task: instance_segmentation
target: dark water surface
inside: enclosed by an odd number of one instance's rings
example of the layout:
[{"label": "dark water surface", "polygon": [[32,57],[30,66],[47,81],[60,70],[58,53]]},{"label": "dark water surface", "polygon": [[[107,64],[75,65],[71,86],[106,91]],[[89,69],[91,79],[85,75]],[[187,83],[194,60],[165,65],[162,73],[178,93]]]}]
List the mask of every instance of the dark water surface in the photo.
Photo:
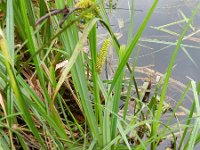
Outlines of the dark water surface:
[{"label": "dark water surface", "polygon": [[[186,25],[186,21],[184,21],[184,16],[189,18],[198,1],[192,0],[160,0],[144,32],[141,37],[137,46],[135,49],[140,49],[140,53],[137,65],[141,67],[152,65],[151,69],[162,74],[165,73],[170,61],[172,53],[174,49],[179,36],[182,32],[185,25]],[[191,79],[197,82],[200,80],[200,58],[200,13],[197,13],[192,23],[191,28],[187,31],[186,37],[190,35],[192,36],[184,40],[183,43],[186,53],[180,47],[180,49],[175,62],[171,77],[180,84],[186,85]],[[111,12],[108,10],[110,20],[113,30],[117,33],[122,35],[119,40],[121,44],[127,44],[127,39],[130,20],[130,11],[131,0],[117,0],[115,7]],[[134,23],[133,38],[150,8],[153,3],[153,0],[135,0],[134,8],[135,12],[134,19]],[[175,90],[169,88],[168,92],[171,98],[176,99],[180,96],[184,88]],[[179,21],[183,22],[163,28],[167,30],[176,35],[173,35],[168,33],[160,30],[157,30],[154,28]],[[185,102],[185,105],[190,106],[191,102],[190,100],[189,102]],[[131,58],[134,58],[135,54],[134,52]],[[116,54],[114,54],[114,58],[117,58]],[[131,59],[130,62],[134,62]]]},{"label": "dark water surface", "polygon": [[[172,53],[175,47],[177,41],[186,23],[184,20],[184,16],[189,18],[198,1],[192,0],[160,0],[140,40],[138,44],[136,49],[140,48],[140,53],[138,61],[136,66],[142,67],[152,65],[151,69],[162,74],[165,73],[170,61]],[[186,37],[192,35],[191,37],[184,40],[182,44],[184,44],[185,52],[181,49],[180,49],[175,62],[171,77],[176,82],[177,80],[178,83],[169,84],[168,92],[168,96],[175,101],[178,100],[184,89],[184,86],[179,85],[187,85],[191,79],[197,82],[200,80],[200,58],[200,13],[197,13],[192,23],[191,28],[187,31]],[[126,44],[127,42],[128,31],[130,19],[130,10],[131,0],[116,0],[116,8],[111,11],[113,12],[108,11],[109,16],[112,27],[115,33],[122,34],[122,36],[119,40],[121,44]],[[134,23],[133,38],[150,8],[153,3],[153,0],[135,0],[134,8],[135,12],[134,19]],[[172,35],[166,32],[154,29],[157,27],[172,23],[182,21],[183,22],[173,25],[164,28],[175,34],[179,35]],[[192,92],[189,100],[186,101],[182,104],[189,108],[193,99]],[[131,58],[134,58],[135,54],[134,52]],[[114,58],[117,57],[115,53]],[[130,62],[134,62],[131,59]]]},{"label": "dark water surface", "polygon": [[[182,11],[186,17],[190,17],[191,13],[194,8],[197,1],[191,0],[160,0],[155,11],[148,24],[143,34],[139,46],[141,51],[140,54],[140,58],[138,62],[138,66],[145,66],[151,64],[153,64],[156,71],[163,73],[166,71],[168,65],[173,51],[175,46],[167,44],[162,44],[146,42],[144,40],[152,39],[161,40],[169,42],[175,42],[178,40],[178,36],[171,35],[165,32],[154,29],[150,27],[156,27],[161,26],[177,21],[184,19],[179,12]],[[200,59],[199,60],[200,52],[200,32],[191,37],[195,37],[195,41],[185,39],[183,43],[189,45],[185,48],[188,53],[196,64],[196,67],[183,51],[181,48],[180,50],[175,63],[175,67],[172,73],[172,77],[177,80],[185,84],[190,80],[189,78],[199,81],[200,77],[199,75]],[[110,16],[110,20],[113,27],[116,32],[119,32],[123,35],[120,40],[120,44],[126,44],[130,19],[129,20],[130,12],[128,2],[131,6],[131,2],[127,0],[118,0],[116,9],[111,12]],[[136,33],[153,2],[153,0],[135,0],[135,8],[134,29],[134,33]],[[185,22],[178,24],[165,28],[178,34],[181,34],[183,28],[186,23]],[[188,35],[193,33],[199,30],[200,22],[200,18],[199,13],[195,18],[193,22],[194,31],[190,29],[187,34]],[[120,22],[124,24],[124,27],[119,28]],[[190,48],[189,46],[195,46],[198,48]]]},{"label": "dark water surface", "polygon": [[[154,65],[151,69],[159,72],[164,74],[169,64],[172,53],[176,45],[170,43],[175,43],[179,38],[180,33],[181,34],[186,23],[184,20],[184,16],[189,18],[198,1],[199,0],[160,0],[153,15],[152,16],[137,46],[140,50],[140,53],[138,61],[137,66],[143,66]],[[171,77],[176,81],[180,83],[185,85],[192,79],[197,82],[200,80],[200,25],[200,12],[195,17],[190,28],[185,36],[191,35],[191,38],[186,38],[183,42],[186,52],[180,49],[175,62],[173,71]],[[120,39],[120,44],[126,44],[127,42],[128,31],[130,20],[130,11],[131,0],[117,0],[115,7],[117,7],[110,12],[108,10],[110,22],[115,33],[121,34],[122,36]],[[134,8],[135,10],[134,23],[134,27],[133,36],[137,31],[146,15],[149,9],[153,3],[153,0],[135,0]],[[178,100],[184,88],[177,86],[168,89],[168,96],[175,101]],[[157,27],[172,23],[182,21],[183,22],[173,25],[164,28],[176,35],[174,35],[155,29]],[[189,110],[193,99],[192,92],[191,92],[183,103],[183,106]],[[178,121],[183,121],[187,116],[180,116]],[[165,149],[165,147],[159,147],[159,149]],[[134,59],[134,52],[132,57]],[[197,149],[200,149],[199,145]],[[116,56],[114,54],[114,59]]]}]

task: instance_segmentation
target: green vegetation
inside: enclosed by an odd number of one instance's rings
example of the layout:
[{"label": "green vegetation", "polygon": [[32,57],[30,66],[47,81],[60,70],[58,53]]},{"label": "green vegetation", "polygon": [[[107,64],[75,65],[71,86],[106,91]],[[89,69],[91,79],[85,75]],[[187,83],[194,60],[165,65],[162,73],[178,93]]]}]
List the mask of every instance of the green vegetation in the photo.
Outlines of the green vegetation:
[{"label": "green vegetation", "polygon": [[[171,141],[171,149],[184,149],[189,150],[193,149],[200,141],[199,123],[200,107],[199,102],[200,84],[192,80],[185,88],[180,98],[173,109],[167,106],[165,101],[171,75],[175,60],[180,48],[184,49],[182,42],[194,17],[197,13],[200,7],[200,1],[193,11],[191,16],[185,20],[186,24],[177,42],[169,63],[168,69],[157,84],[155,89],[151,89],[151,81],[145,82],[141,89],[135,77],[135,72],[139,51],[136,46],[152,15],[157,5],[158,0],[154,0],[152,5],[137,32],[133,37],[134,11],[131,11],[131,15],[128,39],[126,45],[120,44],[110,25],[108,17],[105,10],[105,5],[103,0],[83,0],[79,2],[60,0],[51,1],[41,0],[8,0],[6,1],[1,1],[0,6],[1,25],[0,30],[0,150],[15,149],[91,149],[101,149],[105,150],[110,149],[157,149],[161,141],[167,139]],[[102,76],[103,68],[109,46],[114,48],[118,56],[118,64],[111,81],[106,80]],[[182,122],[172,122],[188,91],[192,91],[194,96],[188,115],[187,119]],[[99,22],[107,31],[109,35],[103,42],[101,50],[98,49],[97,37],[98,33],[96,27]],[[162,116],[169,108],[171,111],[170,116],[167,121],[163,122]],[[132,53],[136,54],[133,64],[129,64],[129,59]],[[131,102],[133,102],[132,114],[128,108]],[[124,105],[123,109],[120,108],[120,101],[124,101]],[[131,4],[131,9],[134,10],[134,0]],[[189,59],[197,66],[190,56],[188,54]],[[150,89],[153,95],[148,95]],[[158,28],[159,31],[165,28],[163,27]],[[132,94],[135,90],[136,96]],[[89,52],[84,51],[88,48]]]}]

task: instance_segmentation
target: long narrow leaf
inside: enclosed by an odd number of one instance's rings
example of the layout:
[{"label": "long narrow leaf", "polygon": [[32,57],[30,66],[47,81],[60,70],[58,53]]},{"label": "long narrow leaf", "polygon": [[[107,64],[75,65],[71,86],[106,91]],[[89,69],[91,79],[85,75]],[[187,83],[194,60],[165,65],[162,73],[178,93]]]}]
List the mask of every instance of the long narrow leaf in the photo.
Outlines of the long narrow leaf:
[{"label": "long narrow leaf", "polygon": [[126,49],[126,52],[123,58],[123,59],[117,69],[112,83],[110,89],[109,94],[111,93],[113,88],[114,88],[115,85],[117,80],[119,77],[121,73],[121,72],[126,64],[137,43],[143,32],[153,12],[159,0],[155,0],[147,15],[142,24],[136,35],[133,40],[130,44]]},{"label": "long narrow leaf", "polygon": [[[164,83],[161,94],[160,102],[159,103],[157,112],[155,118],[155,122],[153,123],[153,127],[152,131],[151,136],[155,136],[159,127],[159,123],[158,122],[160,119],[162,111],[162,106],[164,102],[165,99],[168,86],[168,82],[171,74],[174,63],[180,47],[183,39],[186,33],[193,18],[196,14],[197,13],[200,6],[200,1],[197,6],[192,13],[192,14],[189,20],[184,28],[184,29],[179,39],[172,55],[170,63],[168,67],[167,72]],[[157,145],[152,145],[153,148],[157,147],[155,146]]]}]

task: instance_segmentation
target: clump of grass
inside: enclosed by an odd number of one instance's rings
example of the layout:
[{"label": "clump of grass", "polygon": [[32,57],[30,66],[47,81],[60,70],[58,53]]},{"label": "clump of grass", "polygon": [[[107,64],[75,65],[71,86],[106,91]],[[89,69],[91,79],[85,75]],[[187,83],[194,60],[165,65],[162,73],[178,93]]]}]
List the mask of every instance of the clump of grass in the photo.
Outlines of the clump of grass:
[{"label": "clump of grass", "polygon": [[[160,141],[170,135],[174,136],[172,141],[180,150],[183,145],[187,149],[193,149],[199,142],[199,120],[197,116],[194,125],[190,122],[194,115],[199,116],[199,108],[198,97],[200,89],[193,80],[186,88],[166,124],[161,127],[162,122],[161,117],[164,113],[163,108],[165,100],[168,83],[172,70],[173,65],[185,34],[200,6],[199,2],[187,23],[173,53],[167,72],[156,86],[152,97],[147,96],[151,88],[144,83],[143,88],[139,89],[135,77],[135,67],[137,62],[136,58],[132,70],[128,62],[148,22],[156,7],[158,0],[154,1],[141,26],[133,38],[129,32],[127,45],[120,45],[109,23],[107,14],[104,8],[104,1],[97,1],[83,0],[75,4],[73,0],[66,1],[62,0],[53,2],[39,1],[17,1],[5,1],[0,4],[0,7],[6,16],[1,24],[7,24],[0,31],[0,114],[0,149],[29,149],[33,148],[38,149],[138,149],[145,149],[151,145],[151,149],[156,149]],[[183,134],[170,123],[172,119],[191,86],[194,94],[194,101],[185,125],[180,127],[184,130]],[[101,73],[107,54],[108,46],[112,46],[115,48],[119,58],[116,70],[112,80],[106,81],[101,77]],[[69,15],[61,28],[58,21],[63,19],[58,15],[52,16],[35,27],[36,20],[43,16],[52,9],[59,11],[66,5],[70,8],[77,7],[81,7],[78,11]],[[109,36],[103,43],[99,55],[97,48],[97,33],[96,25],[98,21],[107,29]],[[81,32],[77,26],[83,18],[87,20]],[[119,107],[124,94],[125,96],[125,103],[123,114]],[[132,99],[134,112],[132,114],[128,113],[128,107]],[[176,140],[175,133],[183,135],[179,145]],[[127,81],[126,66],[128,67],[131,77],[126,85]],[[89,48],[90,54],[85,53],[82,48],[86,45]],[[132,89],[136,91],[137,97],[131,95]],[[133,27],[129,27],[129,31],[133,31]],[[191,133],[191,136],[187,137],[187,133]],[[189,142],[184,143],[186,137]],[[143,100],[146,95],[148,100]],[[162,88],[161,93],[157,92]],[[22,62],[18,65],[16,62]],[[194,112],[196,106],[196,115]],[[65,18],[67,14],[63,14]]]}]

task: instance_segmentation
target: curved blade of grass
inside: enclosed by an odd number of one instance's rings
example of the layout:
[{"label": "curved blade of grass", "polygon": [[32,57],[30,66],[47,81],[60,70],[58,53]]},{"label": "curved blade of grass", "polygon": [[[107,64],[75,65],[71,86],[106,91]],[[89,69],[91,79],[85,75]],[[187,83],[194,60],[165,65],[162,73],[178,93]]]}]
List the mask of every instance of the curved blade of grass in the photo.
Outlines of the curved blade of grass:
[{"label": "curved blade of grass", "polygon": [[11,64],[11,57],[8,51],[5,38],[4,39],[3,33],[0,27],[0,46],[5,59],[4,63],[6,67],[8,75],[9,75],[10,81],[11,86],[13,91],[14,91],[15,96],[18,102],[19,107],[23,114],[23,116],[26,122],[36,138],[39,142],[44,149],[45,147],[45,146],[41,137],[33,121],[28,109],[27,104],[24,100],[25,99],[21,96],[22,94],[18,84],[14,73]]},{"label": "curved blade of grass", "polygon": [[[190,138],[187,143],[184,149],[189,150],[190,150],[194,149],[195,145],[196,139],[198,135],[200,127],[200,118],[198,117],[197,116],[194,126],[190,135]],[[197,92],[196,83],[193,81],[191,81],[192,89],[193,89],[194,99],[196,107],[197,115],[200,116],[200,109],[199,100]]]},{"label": "curved blade of grass", "polygon": [[[91,30],[99,19],[97,18],[95,19],[94,19],[90,22],[88,24],[86,28],[84,29],[83,34],[81,37],[79,42],[78,42],[72,55],[64,69],[58,82],[55,89],[53,99],[54,100],[60,88],[64,82],[66,78],[67,75],[73,66],[76,61],[77,58],[80,53],[82,48],[84,44],[87,40],[87,38]],[[52,108],[53,103],[52,101],[51,106]]]},{"label": "curved blade of grass", "polygon": [[[49,18],[46,22],[46,23],[43,27],[42,25],[41,34],[41,38],[43,39],[43,43],[45,43],[50,39],[51,35],[51,29],[50,22]],[[46,4],[47,3],[43,0],[41,0],[39,1],[40,11],[40,18],[45,15],[48,10]],[[46,52],[47,51],[44,51],[44,55]]]},{"label": "curved blade of grass", "polygon": [[[200,1],[197,6],[193,11],[191,16],[189,20],[184,28],[182,33],[178,41],[171,58],[167,71],[163,86],[161,93],[160,102],[159,100],[158,108],[155,118],[154,122],[153,120],[152,131],[151,136],[156,136],[158,128],[159,128],[159,124],[158,122],[160,119],[162,111],[162,108],[165,98],[168,86],[168,82],[171,74],[176,57],[178,53],[179,49],[181,46],[182,41],[187,31],[192,20],[198,11],[200,6]],[[154,144],[152,144],[152,148],[155,149],[156,147],[156,145]]]},{"label": "curved blade of grass", "polygon": [[[176,105],[174,109],[173,107],[173,111],[172,114],[171,114],[169,119],[168,120],[166,124],[166,126],[169,126],[178,109],[181,104],[182,104],[183,100],[188,92],[191,86],[191,83],[189,83],[181,95],[181,96]],[[163,133],[164,133],[165,128],[160,132]]]},{"label": "curved blade of grass", "polygon": [[130,98],[132,89],[132,82],[133,82],[135,87],[138,98],[139,100],[140,98],[139,92],[138,90],[136,80],[134,80],[135,78],[134,76],[136,64],[137,62],[140,50],[141,49],[138,49],[135,59],[133,63],[133,65],[130,76],[130,79],[127,91],[127,96],[125,102],[123,115],[123,119],[126,120],[126,119],[128,108]]},{"label": "curved blade of grass", "polygon": [[9,150],[10,149],[9,144],[9,139],[6,133],[2,130],[0,130],[0,136],[1,134],[0,138],[0,142],[1,140],[0,145],[0,150]]},{"label": "curved blade of grass", "polygon": [[102,124],[103,118],[102,118],[103,116],[102,111],[100,98],[99,94],[99,90],[97,78],[96,64],[97,54],[97,47],[96,30],[96,25],[95,25],[89,35],[90,50],[91,54],[92,64],[92,70],[93,86],[93,91],[95,107],[95,114],[98,121],[98,117],[99,119],[101,129],[103,126],[103,122]]},{"label": "curved blade of grass", "polygon": [[[33,30],[30,25],[29,22],[27,15],[27,13],[26,4],[24,0],[20,0],[22,1],[19,1],[21,13],[25,28],[26,38],[27,36],[28,41],[27,45],[28,45],[30,52],[32,56],[36,53],[35,37],[33,33]],[[45,82],[44,75],[42,68],[40,67],[40,63],[41,61],[39,57],[39,55],[35,55],[35,57],[33,57],[33,61],[36,68],[37,73],[40,83],[41,83],[42,91],[44,94],[46,105],[46,110],[49,114],[49,105],[51,102],[50,95],[48,93]],[[63,134],[65,133],[63,128],[62,125],[63,124],[58,114],[58,113],[54,106],[52,109],[51,115],[55,122],[57,122],[58,126],[63,130]],[[67,139],[68,137],[65,135],[64,137]]]},{"label": "curved blade of grass", "polygon": [[189,128],[190,122],[191,124],[191,119],[193,115],[195,108],[195,102],[193,102],[187,119],[185,126],[186,124],[186,126],[182,135],[178,149],[179,150],[181,149],[184,141]]},{"label": "curved blade of grass", "polygon": [[103,106],[104,105],[100,105],[104,108],[103,111],[103,124],[102,128],[104,129],[102,129],[103,145],[109,144],[108,143],[110,142],[111,138],[110,133],[111,135],[110,128],[111,121],[110,116],[110,110],[112,110],[112,107],[110,107],[110,103],[113,103],[108,101],[111,101],[112,99],[111,95],[110,97],[108,97],[107,92],[107,91],[104,86],[102,81],[98,75],[98,78],[97,78],[100,91],[101,91],[103,96],[104,96],[105,101],[105,105]]},{"label": "curved blade of grass", "polygon": [[[45,46],[49,45],[50,43],[51,45],[51,42],[60,36],[63,38],[63,33],[64,33],[70,30],[66,30],[69,29],[71,29],[74,24],[78,22],[76,21],[78,21],[86,14],[90,11],[94,9],[96,5],[94,6],[93,6],[82,13],[81,14],[81,15],[77,17],[72,19],[73,20],[67,21],[66,20],[67,24],[55,34],[40,47],[37,49],[38,50],[33,53],[35,54],[32,54],[30,58],[24,63],[22,67],[20,67],[19,71],[17,72],[19,72],[24,68],[31,62],[33,58],[37,56],[44,48],[45,50]],[[63,6],[65,5],[61,3],[61,6]],[[24,32],[24,27],[23,29],[23,34]],[[57,1],[60,2],[62,1]],[[77,36],[76,39],[78,38]],[[65,48],[65,43],[64,46]],[[22,20],[21,22],[23,22]],[[72,42],[73,44],[73,41]]]},{"label": "curved blade of grass", "polygon": [[[124,71],[123,69],[118,79],[116,84],[114,98],[112,104],[113,102],[112,107],[112,112],[114,115],[112,115],[111,120],[111,139],[114,139],[116,137],[117,131],[117,124],[118,116],[117,116],[114,114],[118,114],[119,108],[120,99],[121,95],[122,85],[124,73]],[[122,59],[126,52],[125,49],[125,45],[123,45],[120,47],[119,56],[119,64],[122,60]]]},{"label": "curved blade of grass", "polygon": [[188,52],[185,47],[181,47],[183,51],[185,54],[194,65],[198,71],[200,69],[198,65]]},{"label": "curved blade of grass", "polygon": [[[125,136],[127,134],[132,130],[133,130],[138,127],[145,124],[145,123],[149,123],[152,121],[150,120],[144,120],[146,121],[141,121],[134,124],[132,123],[129,124],[124,132]],[[106,145],[104,145],[106,146],[101,149],[103,150],[107,150],[121,138],[121,135],[116,136],[112,141],[111,141]],[[141,146],[142,144],[142,149],[145,149],[146,148],[142,143]],[[142,141],[141,138],[140,140]]]},{"label": "curved blade of grass", "polygon": [[6,35],[7,43],[11,58],[12,63],[14,66],[14,19],[13,15],[14,17],[13,12],[13,0],[9,0],[8,2],[7,0],[7,7],[8,5],[7,9],[6,24]]},{"label": "curved blade of grass", "polygon": [[199,144],[200,140],[200,133],[198,133],[195,143],[195,145]]},{"label": "curved blade of grass", "polygon": [[[177,44],[177,42],[163,41],[165,40],[151,39],[147,38],[146,40],[146,38],[142,38],[141,40],[140,38],[140,41],[145,42],[154,43],[167,45],[171,45],[172,47],[172,45],[176,46]],[[185,47],[190,48],[199,49],[200,47],[198,46],[196,46],[184,44],[181,43],[181,47]]]},{"label": "curved blade of grass", "polygon": [[97,142],[96,140],[93,140],[90,145],[88,149],[89,150],[93,150],[95,145]]},{"label": "curved blade of grass", "polygon": [[[113,44],[116,50],[118,55],[119,55],[120,44],[119,43],[111,28],[107,14],[105,10],[104,3],[104,1],[103,0],[99,0],[101,3],[99,5],[101,12],[103,20],[100,20],[101,23],[105,26],[109,33],[112,38]],[[131,68],[128,62],[127,61],[126,65],[129,71],[131,72]],[[134,83],[136,90],[138,96],[139,94],[139,93],[137,89],[138,89],[136,84]],[[132,0],[132,7],[134,6],[134,2]],[[133,80],[135,83],[135,78],[133,75]],[[131,26],[129,29],[131,30]],[[129,34],[131,32],[130,30]],[[133,22],[132,20],[132,22],[131,25]],[[130,42],[129,43],[130,45]]]},{"label": "curved blade of grass", "polygon": [[123,59],[119,65],[117,69],[111,85],[109,92],[109,94],[111,93],[121,73],[124,67],[128,61],[129,58],[132,52],[133,52],[136,45],[144,30],[150,18],[153,13],[156,6],[159,0],[155,0],[147,15],[144,20],[138,31],[136,35],[130,44],[126,49],[126,52],[123,58]]},{"label": "curved blade of grass", "polygon": [[[34,36],[32,30],[32,28],[30,27],[27,15],[27,11],[25,2],[26,1],[23,0],[19,1],[21,12],[22,17],[24,22],[25,27],[25,31],[27,39],[28,39],[28,43],[27,43],[30,50],[31,55],[35,55],[34,54],[36,50],[36,47],[34,41]],[[40,66],[40,60],[38,55],[34,56],[36,57],[33,57],[34,64],[36,68],[39,80],[41,84],[44,94],[45,100],[48,102],[46,103],[50,103],[51,99],[50,101],[50,96],[48,94],[47,87],[46,89],[44,77],[43,74],[43,72]]]},{"label": "curved blade of grass", "polygon": [[117,126],[122,137],[129,150],[131,150],[131,148],[125,133],[124,132],[124,131],[121,124],[120,123],[118,119],[117,124]]},{"label": "curved blade of grass", "polygon": [[14,20],[16,27],[17,30],[19,34],[19,37],[23,39],[24,40],[26,40],[26,32],[25,34],[24,29],[25,25],[24,27],[24,21],[23,21],[21,13],[19,7],[19,1],[17,0],[13,0],[14,13],[15,15],[14,16]]},{"label": "curved blade of grass", "polygon": [[175,32],[164,28],[152,27],[150,28],[157,30],[170,34],[170,35],[179,37],[180,35],[179,34]]},{"label": "curved blade of grass", "polygon": [[[89,22],[83,33],[82,37],[81,37],[79,42],[78,42],[72,55],[63,72],[61,75],[61,76],[55,89],[54,95],[53,99],[55,99],[56,95],[57,94],[67,75],[75,63],[77,63],[77,59],[82,48],[84,43],[87,41],[88,34],[89,34],[91,30],[99,19],[97,18],[96,18]],[[87,117],[89,124],[92,130],[95,137],[99,137],[99,135],[96,122],[93,114],[91,105],[89,104],[88,103],[88,98],[82,101],[82,102],[86,117]],[[85,84],[81,86],[85,86],[84,89],[85,91],[87,88],[86,84]],[[75,80],[80,82],[79,83],[80,85],[83,81],[81,82],[79,79]],[[52,108],[54,104],[53,105],[53,100],[50,107]],[[79,72],[79,75],[83,75],[82,73],[80,74]],[[86,93],[84,92],[84,94],[88,94]],[[82,90],[83,88],[79,89]],[[84,98],[83,96],[82,98]]]},{"label": "curved blade of grass", "polygon": [[[23,93],[27,93],[25,94],[31,97],[23,96],[26,97],[27,101],[31,107],[32,108],[38,112],[36,113],[39,113],[45,121],[47,121],[51,128],[53,128],[60,137],[66,140],[68,140],[68,138],[62,124],[61,125],[59,120],[59,122],[56,122],[52,116],[48,114],[47,113],[45,109],[45,105],[42,102],[42,101],[29,86],[26,82],[22,77],[18,76],[17,79],[18,80],[20,84],[24,89]],[[27,100],[31,98],[34,101],[29,100]]]},{"label": "curved blade of grass", "polygon": [[35,17],[34,8],[32,2],[33,1],[27,0],[25,2],[27,10],[27,14],[29,18],[30,25],[33,27],[34,27],[36,21]]},{"label": "curved blade of grass", "polygon": [[130,20],[129,18],[130,22],[128,32],[127,46],[128,45],[129,45],[133,37],[133,35],[134,31],[133,33],[134,27],[134,0],[132,0],[131,3],[131,11]]},{"label": "curved blade of grass", "polygon": [[[6,22],[6,36],[8,49],[11,57],[11,65],[14,66],[14,23],[13,6],[13,0],[9,0],[8,2],[7,0],[7,5]],[[7,110],[7,115],[9,115],[13,113],[13,102],[14,98],[12,97],[14,97],[13,92],[10,86],[9,86],[6,91],[8,96],[7,97],[7,104],[6,102],[7,108],[6,106]],[[9,130],[9,133],[12,150],[14,147],[13,142],[12,138],[13,138],[11,130]],[[12,126],[12,119],[14,118],[8,118],[8,125],[11,126]]]},{"label": "curved blade of grass", "polygon": [[[2,107],[0,107],[3,111],[4,116],[7,116],[6,106],[5,105],[2,94],[1,93],[0,91],[0,106]],[[13,138],[11,130],[9,130],[10,145],[10,146],[13,150],[14,148],[14,146],[12,138]],[[9,128],[10,128],[10,118],[6,118],[8,117],[4,118],[6,119],[6,123]]]},{"label": "curved blade of grass", "polygon": [[[185,20],[183,18],[182,20],[178,20],[170,23],[159,26],[156,27],[156,29],[166,28],[174,25],[180,24],[185,22]],[[150,28],[155,28],[152,26],[150,26]]]},{"label": "curved blade of grass", "polygon": [[[79,42],[79,44],[77,44],[79,39],[78,35],[78,31],[76,26],[74,25],[69,28],[59,36],[64,47],[64,51],[69,51],[69,53],[74,56],[70,58],[76,58],[76,61],[72,60],[71,59],[72,63],[70,66],[72,67],[71,70],[73,82],[78,96],[80,96],[79,98],[81,102],[86,117],[93,137],[97,139],[99,145],[100,144],[101,146],[101,141],[99,133],[98,125],[92,109],[92,105],[89,100],[90,99],[89,97],[88,84],[86,79],[84,67],[84,63],[81,56],[79,55],[78,54],[80,50],[79,48],[80,48],[84,45],[81,45],[85,42]],[[62,8],[64,5],[64,1],[56,1],[56,4],[58,8]],[[80,41],[83,41],[87,39],[87,35],[89,34],[90,30],[86,29],[88,30],[87,33],[84,34],[84,38],[81,38]],[[73,15],[65,22],[68,23],[72,20],[71,19],[73,20]],[[94,22],[91,24],[95,24],[98,19],[95,19],[90,22]],[[89,25],[92,30],[93,25]],[[95,8],[93,8],[86,10],[88,11]],[[66,72],[68,72],[68,70],[66,67]],[[73,68],[71,65],[73,64]],[[73,36],[73,40],[72,38]]]},{"label": "curved blade of grass", "polygon": [[[188,20],[188,19],[183,12],[179,9],[180,10],[178,10],[182,17],[187,24]],[[190,28],[194,31],[195,31],[195,28],[191,25],[193,24],[190,24]]]},{"label": "curved blade of grass", "polygon": [[[75,89],[76,92],[82,105],[83,111],[85,112],[84,116],[85,115],[88,122],[91,133],[94,139],[95,137],[99,145],[102,145],[101,139],[99,133],[98,124],[93,112],[92,107],[92,105],[90,101],[88,86],[88,82],[86,78],[83,60],[83,58],[79,55],[76,60],[76,61],[71,69],[71,72],[74,85]],[[71,56],[73,54],[79,40],[78,34],[78,30],[76,26],[74,25],[73,25],[64,32],[59,36],[64,47],[64,50],[69,52]],[[62,8],[64,5],[64,1],[56,1],[56,5],[58,8]],[[70,23],[74,18],[73,14],[66,22],[66,23]],[[89,10],[94,9],[95,5],[94,7],[92,7],[83,12],[83,14],[86,12],[91,11]],[[73,3],[73,1],[71,0],[68,2]],[[72,38],[73,36],[73,40]]]}]

